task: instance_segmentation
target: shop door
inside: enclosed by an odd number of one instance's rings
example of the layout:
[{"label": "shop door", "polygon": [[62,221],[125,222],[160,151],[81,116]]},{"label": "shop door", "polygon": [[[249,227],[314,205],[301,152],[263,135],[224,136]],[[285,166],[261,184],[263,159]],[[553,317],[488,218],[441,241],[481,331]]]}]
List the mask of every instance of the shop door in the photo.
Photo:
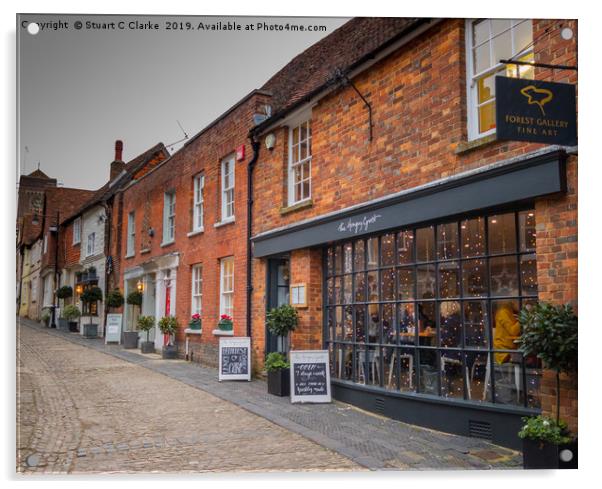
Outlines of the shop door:
[{"label": "shop door", "polygon": [[[289,258],[268,259],[268,281],[267,285],[268,289],[267,300],[267,311],[285,304],[289,304],[289,291],[290,279]],[[266,354],[273,352],[284,352],[286,347],[283,337],[271,333],[266,329]]]}]

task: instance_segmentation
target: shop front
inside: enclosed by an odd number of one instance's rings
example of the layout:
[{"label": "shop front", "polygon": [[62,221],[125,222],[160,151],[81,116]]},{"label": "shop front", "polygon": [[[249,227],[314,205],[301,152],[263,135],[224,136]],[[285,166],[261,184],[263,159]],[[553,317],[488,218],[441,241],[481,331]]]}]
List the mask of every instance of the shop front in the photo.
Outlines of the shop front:
[{"label": "shop front", "polygon": [[[348,209],[254,236],[254,257],[264,257],[269,269],[275,257],[289,252],[291,273],[299,275],[299,264],[294,262],[300,248],[322,255],[305,274],[322,277],[320,294],[307,290],[308,307],[321,312],[321,321],[309,322],[309,328],[321,329],[322,347],[329,350],[334,397],[396,419],[452,433],[485,438],[502,445],[518,448],[521,417],[539,412],[542,371],[539,360],[522,356],[515,341],[520,335],[517,313],[538,300],[536,199],[565,192],[565,154],[549,150],[525,159],[509,160]],[[268,280],[268,295],[278,293],[269,286],[275,279]]]}]

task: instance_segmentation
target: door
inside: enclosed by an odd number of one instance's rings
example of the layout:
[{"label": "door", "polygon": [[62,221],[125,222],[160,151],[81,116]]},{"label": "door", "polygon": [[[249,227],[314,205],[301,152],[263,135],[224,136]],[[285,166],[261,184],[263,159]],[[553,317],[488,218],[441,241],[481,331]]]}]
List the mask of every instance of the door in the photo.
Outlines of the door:
[{"label": "door", "polygon": [[[267,307],[266,312],[284,304],[289,304],[289,295],[290,277],[289,258],[276,258],[274,259],[268,259]],[[284,352],[285,348],[284,338],[277,335],[273,335],[266,327],[266,354],[273,352]]]}]

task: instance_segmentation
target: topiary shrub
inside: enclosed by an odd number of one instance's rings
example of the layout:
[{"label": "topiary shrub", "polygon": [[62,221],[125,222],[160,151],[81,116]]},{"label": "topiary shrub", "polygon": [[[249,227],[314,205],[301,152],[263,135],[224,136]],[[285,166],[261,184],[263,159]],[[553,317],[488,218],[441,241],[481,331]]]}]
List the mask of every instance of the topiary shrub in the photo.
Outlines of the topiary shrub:
[{"label": "topiary shrub", "polygon": [[290,332],[295,330],[298,324],[298,310],[288,304],[284,304],[267,312],[266,317],[266,325],[269,331],[274,335],[281,336],[285,339],[285,343],[284,347],[285,351],[288,350],[288,337]]},{"label": "topiary shrub", "polygon": [[153,316],[140,316],[137,321],[138,326],[141,331],[146,332],[146,341],[149,342],[149,334],[150,330],[154,327],[155,323],[155,317]]},{"label": "topiary shrub", "polygon": [[81,316],[81,312],[77,306],[73,305],[67,305],[63,310],[63,317],[69,321],[73,321],[77,319]]},{"label": "topiary shrub", "polygon": [[138,291],[132,291],[134,292],[129,293],[127,297],[127,304],[138,306],[141,306],[143,297],[142,293]]},{"label": "topiary shrub", "polygon": [[169,345],[173,344],[172,342],[172,338],[176,333],[179,325],[176,316],[166,316],[159,319],[158,326],[162,334],[169,335]]},{"label": "topiary shrub", "polygon": [[57,298],[60,299],[64,299],[69,298],[73,296],[73,290],[71,286],[66,285],[61,287],[57,290]]},{"label": "topiary shrub", "polygon": [[124,303],[124,296],[118,288],[114,289],[107,294],[106,303],[108,307],[115,309],[121,307]]}]

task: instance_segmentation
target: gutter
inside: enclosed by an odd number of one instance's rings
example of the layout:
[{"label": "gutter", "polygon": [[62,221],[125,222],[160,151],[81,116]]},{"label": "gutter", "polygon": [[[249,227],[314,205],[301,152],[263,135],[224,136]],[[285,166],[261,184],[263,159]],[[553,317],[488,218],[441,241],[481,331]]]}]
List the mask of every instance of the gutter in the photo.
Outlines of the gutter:
[{"label": "gutter", "polygon": [[246,291],[246,321],[247,337],[252,338],[252,293],[253,289],[252,282],[252,216],[253,194],[253,170],[259,157],[260,143],[251,134],[249,137],[253,151],[253,156],[247,167],[247,193],[248,197],[247,206],[247,263],[246,278],[247,282]]}]

